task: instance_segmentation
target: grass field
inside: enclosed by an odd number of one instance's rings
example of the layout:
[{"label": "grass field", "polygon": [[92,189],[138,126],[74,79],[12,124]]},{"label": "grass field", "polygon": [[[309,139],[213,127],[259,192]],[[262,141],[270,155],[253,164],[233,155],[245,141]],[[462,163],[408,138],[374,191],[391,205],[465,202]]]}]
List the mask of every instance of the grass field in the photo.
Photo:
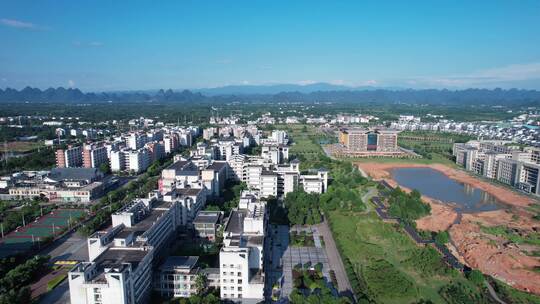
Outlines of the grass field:
[{"label": "grass field", "polygon": [[318,141],[320,139],[324,139],[324,134],[315,127],[307,125],[278,125],[275,129],[280,129],[287,130],[290,139],[292,139],[292,144],[289,150],[290,156],[297,157],[301,160],[300,166],[302,170],[309,169],[309,162],[318,160],[324,153]]},{"label": "grass field", "polygon": [[430,300],[435,303],[446,303],[439,292],[444,286],[458,282],[476,291],[480,294],[480,290],[470,282],[460,273],[443,265],[439,255],[435,256],[432,251],[418,246],[398,228],[390,224],[382,222],[374,212],[359,214],[353,212],[333,211],[328,216],[332,225],[334,237],[342,252],[342,258],[348,258],[351,262],[357,273],[361,273],[371,296],[379,303],[412,303],[421,299]]},{"label": "grass field", "polygon": [[[42,146],[44,144],[37,142],[13,141],[15,142],[9,142],[7,143],[7,147],[8,151],[22,153],[30,151]],[[2,146],[2,150],[3,152],[3,148]]]}]

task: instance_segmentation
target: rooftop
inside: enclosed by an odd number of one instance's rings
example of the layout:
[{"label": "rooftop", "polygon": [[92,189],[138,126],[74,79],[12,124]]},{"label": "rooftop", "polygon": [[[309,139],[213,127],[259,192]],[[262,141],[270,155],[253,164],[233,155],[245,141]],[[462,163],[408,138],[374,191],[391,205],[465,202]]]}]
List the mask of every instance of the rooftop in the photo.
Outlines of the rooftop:
[{"label": "rooftop", "polygon": [[217,211],[200,211],[197,215],[193,222],[194,224],[197,223],[212,223],[214,224],[218,222],[221,216],[221,212]]},{"label": "rooftop", "polygon": [[69,180],[86,181],[93,180],[102,174],[95,168],[53,168],[50,172],[49,178],[58,181]]},{"label": "rooftop", "polygon": [[231,233],[239,234],[243,232],[243,219],[244,219],[246,215],[246,211],[242,210],[233,210],[230,215],[229,218],[225,231]]},{"label": "rooftop", "polygon": [[228,164],[225,162],[213,162],[213,163],[206,168],[206,169],[210,170],[214,170],[215,171],[220,170],[226,166]]},{"label": "rooftop", "polygon": [[165,169],[173,169],[179,171],[179,170],[183,170],[185,166],[190,162],[188,161],[176,161],[168,167]]},{"label": "rooftop", "polygon": [[170,269],[190,269],[192,268],[197,264],[198,260],[198,256],[169,256],[165,261],[160,267],[161,270]]},{"label": "rooftop", "polygon": [[95,261],[100,267],[105,268],[115,268],[122,267],[124,263],[129,263],[133,266],[133,270],[137,268],[139,264],[150,251],[151,250],[144,250],[141,248],[132,248],[126,249],[112,248],[107,250],[96,259]]}]

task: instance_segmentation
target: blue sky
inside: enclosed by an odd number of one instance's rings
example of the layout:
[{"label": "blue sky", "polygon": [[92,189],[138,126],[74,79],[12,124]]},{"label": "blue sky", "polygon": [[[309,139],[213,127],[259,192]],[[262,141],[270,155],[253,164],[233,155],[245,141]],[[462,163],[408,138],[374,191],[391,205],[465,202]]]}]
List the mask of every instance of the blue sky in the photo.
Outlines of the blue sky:
[{"label": "blue sky", "polygon": [[42,88],[68,86],[95,91],[170,88],[175,89],[225,86],[223,85],[326,82],[354,86],[409,87],[418,88],[515,87],[540,89],[540,1],[264,1],[52,1],[1,0],[0,9],[0,88],[34,86]]}]

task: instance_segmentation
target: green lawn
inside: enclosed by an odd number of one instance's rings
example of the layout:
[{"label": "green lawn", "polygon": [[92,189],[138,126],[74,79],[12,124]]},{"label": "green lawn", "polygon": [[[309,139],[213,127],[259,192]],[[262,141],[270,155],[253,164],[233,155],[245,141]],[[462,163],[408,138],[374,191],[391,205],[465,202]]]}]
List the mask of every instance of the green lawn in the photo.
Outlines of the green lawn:
[{"label": "green lawn", "polygon": [[368,292],[378,303],[411,303],[421,299],[430,300],[436,303],[446,303],[439,293],[440,288],[453,282],[459,282],[480,294],[479,290],[459,273],[446,267],[436,252],[430,248],[419,247],[397,227],[381,221],[374,212],[363,214],[339,211],[334,211],[328,214],[335,239],[342,252],[343,258],[349,258],[356,272],[361,274],[367,286]]},{"label": "green lawn", "polygon": [[55,277],[48,282],[47,283],[47,290],[49,291],[53,289],[59,284],[67,277],[67,273],[63,273]]}]

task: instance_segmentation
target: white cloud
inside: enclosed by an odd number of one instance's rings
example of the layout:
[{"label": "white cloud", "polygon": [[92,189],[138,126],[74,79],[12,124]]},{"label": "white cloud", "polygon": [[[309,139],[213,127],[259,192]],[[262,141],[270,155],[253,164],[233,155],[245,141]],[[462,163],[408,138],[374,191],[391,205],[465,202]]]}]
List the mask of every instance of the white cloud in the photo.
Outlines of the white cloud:
[{"label": "white cloud", "polygon": [[5,18],[1,18],[0,21],[0,25],[23,30],[47,30],[48,28],[29,22],[13,19]]},{"label": "white cloud", "polygon": [[329,81],[330,84],[337,85],[345,85],[346,83],[346,81],[341,79],[337,79],[339,80],[335,80]]},{"label": "white cloud", "polygon": [[303,85],[308,85],[317,83],[317,81],[311,80],[300,80],[302,81],[298,81],[297,84],[300,85],[305,86]]},{"label": "white cloud", "polygon": [[71,88],[75,87],[75,82],[72,80],[68,80],[68,86]]},{"label": "white cloud", "polygon": [[25,29],[36,29],[37,27],[35,24],[18,20],[12,19],[2,18],[1,20],[0,18],[0,22],[2,25],[14,28]]},{"label": "white cloud", "polygon": [[410,85],[423,85],[439,87],[474,87],[493,86],[512,82],[536,80],[540,79],[540,62],[531,62],[533,63],[521,64],[515,64],[499,67],[479,70],[466,74],[460,74],[445,76],[421,77],[412,77],[404,82]]},{"label": "white cloud", "polygon": [[378,84],[378,81],[371,79],[373,80],[369,80],[361,82],[361,84],[359,85],[366,86],[373,86]]}]

